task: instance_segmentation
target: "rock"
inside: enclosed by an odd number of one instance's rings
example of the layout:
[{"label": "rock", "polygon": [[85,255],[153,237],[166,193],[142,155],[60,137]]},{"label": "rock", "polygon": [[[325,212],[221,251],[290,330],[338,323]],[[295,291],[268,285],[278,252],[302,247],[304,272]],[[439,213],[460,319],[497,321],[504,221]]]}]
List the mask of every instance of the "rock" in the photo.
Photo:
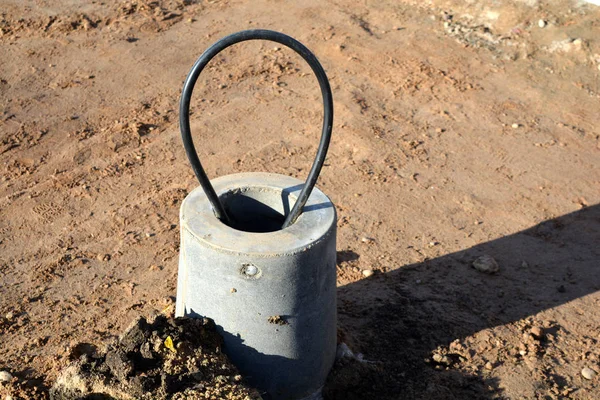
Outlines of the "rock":
[{"label": "rock", "polygon": [[582,369],[581,373],[584,378],[588,380],[590,380],[594,379],[597,374],[596,371],[595,371],[590,368],[586,367]]},{"label": "rock", "polygon": [[165,306],[169,306],[175,303],[175,298],[172,296],[166,296],[162,298],[162,304]]},{"label": "rock", "polygon": [[338,361],[345,358],[350,359],[355,359],[356,357],[355,355],[348,346],[344,343],[340,343],[337,347],[336,352],[336,361]]},{"label": "rock", "polygon": [[12,380],[13,376],[7,371],[0,371],[0,383],[10,382]]},{"label": "rock", "polygon": [[539,340],[543,337],[543,330],[541,327],[535,326],[531,328],[530,332],[533,337]]},{"label": "rock", "polygon": [[154,358],[152,352],[150,348],[150,343],[148,342],[146,342],[140,346],[140,352],[141,356],[145,359],[152,359]]},{"label": "rock", "polygon": [[129,375],[133,372],[134,368],[133,363],[128,359],[126,355],[123,351],[119,349],[115,349],[107,353],[105,360],[106,365],[107,365],[111,372],[118,380],[122,382],[126,382]]},{"label": "rock", "polygon": [[362,236],[361,241],[364,243],[371,244],[375,242],[375,239],[370,237],[365,237],[367,236],[363,237]]},{"label": "rock", "polygon": [[109,254],[98,254],[96,258],[97,258],[98,261],[109,261],[111,257],[110,256]]},{"label": "rock", "polygon": [[520,126],[520,124],[516,123],[514,123],[510,126],[514,129],[518,129]]},{"label": "rock", "polygon": [[495,273],[499,271],[499,266],[496,260],[492,257],[488,255],[483,255],[475,260],[472,265],[478,271],[486,273],[491,274]]},{"label": "rock", "polygon": [[491,371],[492,369],[493,371],[493,365],[492,363],[488,361],[484,366],[484,368]]},{"label": "rock", "polygon": [[547,24],[545,20],[541,19],[538,21],[538,25],[540,28],[544,28],[546,25]]},{"label": "rock", "polygon": [[129,352],[133,351],[143,344],[147,338],[148,334],[148,324],[145,318],[139,317],[135,319],[119,338],[119,340],[125,352]]},{"label": "rock", "polygon": [[374,275],[374,271],[370,269],[366,269],[368,270],[363,270],[362,273],[365,277],[372,277],[370,276]]},{"label": "rock", "polygon": [[13,316],[15,316],[13,311],[9,311],[5,316],[6,319],[10,321],[11,320],[15,317]]}]

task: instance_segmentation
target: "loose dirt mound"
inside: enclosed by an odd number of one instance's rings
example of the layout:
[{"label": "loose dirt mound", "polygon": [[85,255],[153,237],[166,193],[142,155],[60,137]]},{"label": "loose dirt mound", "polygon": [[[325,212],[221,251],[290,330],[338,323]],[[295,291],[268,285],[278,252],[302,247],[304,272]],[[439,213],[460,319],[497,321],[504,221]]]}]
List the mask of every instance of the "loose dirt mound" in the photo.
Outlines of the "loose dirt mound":
[{"label": "loose dirt mound", "polygon": [[236,369],[221,351],[222,338],[216,331],[214,323],[211,319],[198,319],[170,318],[160,315],[150,322],[143,318],[136,319],[119,339],[101,352],[97,352],[94,346],[82,343],[74,347],[72,353],[77,359],[63,371],[50,391],[50,398],[56,400],[97,399],[212,399],[219,398],[251,400],[260,398],[256,391],[245,385]]}]

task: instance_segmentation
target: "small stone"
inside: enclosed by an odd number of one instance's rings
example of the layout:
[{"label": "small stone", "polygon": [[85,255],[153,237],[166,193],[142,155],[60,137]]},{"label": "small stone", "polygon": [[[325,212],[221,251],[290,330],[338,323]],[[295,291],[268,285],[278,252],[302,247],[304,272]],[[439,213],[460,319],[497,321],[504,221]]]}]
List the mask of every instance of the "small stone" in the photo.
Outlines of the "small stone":
[{"label": "small stone", "polygon": [[236,293],[237,291],[237,289],[233,288],[231,288],[230,291],[232,293]]},{"label": "small stone", "polygon": [[557,289],[558,292],[562,293],[566,292],[566,289],[564,285],[560,285]]},{"label": "small stone", "polygon": [[533,337],[539,340],[540,339],[543,337],[543,330],[541,327],[535,326],[531,328],[530,332]]},{"label": "small stone", "polygon": [[0,383],[10,382],[12,380],[13,376],[7,371],[0,371]]},{"label": "small stone", "polygon": [[488,361],[484,366],[484,368],[491,371],[494,368],[492,363]]},{"label": "small stone", "polygon": [[486,273],[491,274],[495,273],[499,271],[499,266],[496,260],[492,257],[488,255],[483,255],[475,260],[472,265],[478,271]]},{"label": "small stone", "polygon": [[152,359],[154,358],[152,352],[150,348],[150,342],[144,342],[140,347],[140,352],[141,356],[145,359]]},{"label": "small stone", "polygon": [[516,123],[514,123],[510,126],[514,129],[518,129],[520,126],[520,124]]},{"label": "small stone", "polygon": [[7,320],[11,320],[13,319],[15,315],[14,316],[14,311],[9,311],[5,316],[5,317]]},{"label": "small stone", "polygon": [[596,371],[595,371],[590,368],[586,367],[582,369],[581,373],[584,378],[590,380],[594,379],[597,374]]},{"label": "small stone", "polygon": [[434,361],[440,363],[442,361],[443,357],[441,354],[435,353],[437,354],[434,354],[432,358],[433,358]]},{"label": "small stone", "polygon": [[362,236],[361,240],[363,243],[367,243],[370,244],[375,242],[375,239],[370,237],[365,237],[367,236],[363,237]]},{"label": "small stone", "polygon": [[362,273],[365,277],[372,277],[370,276],[374,275],[374,271],[370,269],[366,269],[368,270],[363,270]]},{"label": "small stone", "polygon": [[546,25],[546,21],[542,19],[541,18],[538,22],[538,26],[541,28],[544,28]]},{"label": "small stone", "polygon": [[162,304],[166,306],[167,306],[171,305],[175,303],[175,298],[172,296],[165,296],[162,300]]}]

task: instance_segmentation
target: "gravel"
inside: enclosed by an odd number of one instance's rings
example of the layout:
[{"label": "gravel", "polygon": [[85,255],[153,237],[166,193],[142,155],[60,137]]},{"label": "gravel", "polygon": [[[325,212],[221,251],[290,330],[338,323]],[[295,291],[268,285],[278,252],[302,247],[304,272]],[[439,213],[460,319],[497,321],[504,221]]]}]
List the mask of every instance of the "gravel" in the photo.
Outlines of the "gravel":
[{"label": "gravel", "polygon": [[581,373],[584,378],[588,380],[591,380],[595,378],[597,374],[596,371],[595,371],[590,368],[586,367],[582,369]]},{"label": "gravel", "polygon": [[13,376],[7,371],[0,371],[0,382],[2,383],[9,382],[12,380]]}]

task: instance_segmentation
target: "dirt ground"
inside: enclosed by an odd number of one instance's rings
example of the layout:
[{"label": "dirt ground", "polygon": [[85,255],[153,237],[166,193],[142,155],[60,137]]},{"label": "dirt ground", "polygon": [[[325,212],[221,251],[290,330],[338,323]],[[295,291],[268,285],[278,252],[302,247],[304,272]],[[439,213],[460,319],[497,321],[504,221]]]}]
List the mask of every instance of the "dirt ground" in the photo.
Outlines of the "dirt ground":
[{"label": "dirt ground", "polygon": [[[24,389],[17,393],[7,384],[0,384],[0,395],[43,400],[77,342],[104,343],[114,339],[137,316],[170,306],[176,289],[179,205],[197,183],[183,151],[178,128],[178,102],[183,80],[198,55],[221,36],[243,29],[264,28],[282,31],[300,40],[318,56],[331,80],[336,110],[332,143],[318,186],[331,197],[338,209],[338,271],[339,327],[348,346],[370,362],[333,374],[337,384],[325,392],[329,399],[600,399],[600,304],[600,7],[576,1],[463,2],[459,1],[247,1],[141,0],[135,1],[1,0],[0,9],[0,370],[9,371]],[[216,59],[201,76],[192,101],[192,125],[199,154],[210,177],[245,171],[267,171],[305,178],[317,147],[322,116],[320,93],[308,66],[290,51],[272,43],[256,42],[233,46]],[[473,268],[473,262],[485,254],[494,258],[500,270],[490,275]]]}]

